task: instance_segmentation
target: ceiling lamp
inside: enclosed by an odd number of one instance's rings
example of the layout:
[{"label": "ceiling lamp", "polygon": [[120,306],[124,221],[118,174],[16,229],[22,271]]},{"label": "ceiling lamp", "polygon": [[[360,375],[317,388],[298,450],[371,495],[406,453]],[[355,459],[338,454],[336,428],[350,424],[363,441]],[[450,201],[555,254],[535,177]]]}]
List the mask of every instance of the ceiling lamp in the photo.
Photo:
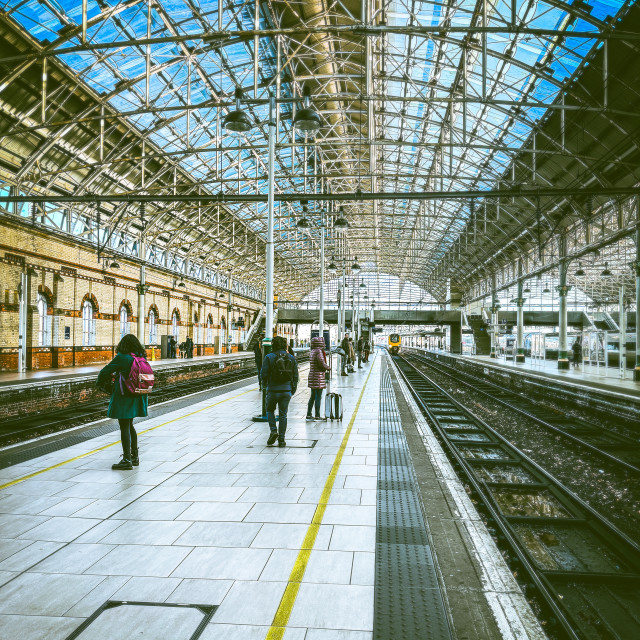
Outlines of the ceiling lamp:
[{"label": "ceiling lamp", "polygon": [[111,269],[119,269],[120,267],[119,263],[114,259],[109,265]]},{"label": "ceiling lamp", "polygon": [[336,230],[341,231],[345,231],[350,227],[349,223],[344,216],[344,208],[340,207],[338,216],[335,220],[333,225]]},{"label": "ceiling lamp", "polygon": [[551,293],[550,288],[549,290],[548,286],[545,286],[545,287],[542,292],[544,294],[546,294]]},{"label": "ceiling lamp", "polygon": [[306,85],[303,90],[304,104],[303,108],[297,111],[296,115],[293,121],[293,126],[300,131],[309,132],[317,131],[321,126],[321,120],[319,115],[310,105],[310,90]]},{"label": "ceiling lamp", "polygon": [[228,112],[224,119],[223,126],[226,131],[236,133],[244,133],[252,129],[253,125],[247,113],[241,109],[240,102],[243,96],[243,92],[239,87],[235,91],[235,97],[236,105],[235,110]]},{"label": "ceiling lamp", "polygon": [[364,282],[360,284],[360,288],[366,289],[366,285]]},{"label": "ceiling lamp", "polygon": [[361,269],[361,268],[357,261],[357,257],[356,257],[354,262],[351,267],[352,272],[356,274],[360,273]]},{"label": "ceiling lamp", "polygon": [[302,208],[303,208],[303,216],[298,220],[296,225],[298,229],[302,229],[309,228],[310,225],[307,216],[308,209],[305,201]]},{"label": "ceiling lamp", "polygon": [[333,261],[327,267],[328,272],[332,274],[336,274],[337,272],[337,267]]},{"label": "ceiling lamp", "polygon": [[186,285],[184,281],[182,280],[178,283],[178,287],[181,288],[186,288]]},{"label": "ceiling lamp", "polygon": [[530,293],[531,291],[529,287],[530,286],[526,286],[523,290],[523,293]]},{"label": "ceiling lamp", "polygon": [[581,262],[580,264],[579,262],[579,266],[575,274],[576,277],[582,277],[586,275],[584,270],[583,270]]},{"label": "ceiling lamp", "polygon": [[609,270],[607,261],[606,263],[605,261],[605,269],[600,273],[601,277],[610,277],[612,276],[612,272]]}]

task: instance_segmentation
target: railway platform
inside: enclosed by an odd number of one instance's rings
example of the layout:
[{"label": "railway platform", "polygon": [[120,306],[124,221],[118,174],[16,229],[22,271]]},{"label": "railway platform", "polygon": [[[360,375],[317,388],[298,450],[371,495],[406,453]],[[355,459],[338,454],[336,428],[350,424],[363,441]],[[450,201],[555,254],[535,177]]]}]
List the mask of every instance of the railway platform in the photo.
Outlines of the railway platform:
[{"label": "railway platform", "polygon": [[307,396],[305,365],[301,366],[301,386],[290,406],[286,448],[266,447],[267,425],[252,421],[261,401],[255,381],[138,422],[140,467],[119,473],[109,467],[119,456],[119,440],[110,432],[0,470],[0,637],[56,640],[121,637],[124,628],[129,636],[157,639],[223,639],[348,640],[435,638],[545,638],[544,633],[490,535],[388,356],[378,352],[363,369],[345,378],[333,376],[332,387],[344,396],[343,421],[305,421]]}]

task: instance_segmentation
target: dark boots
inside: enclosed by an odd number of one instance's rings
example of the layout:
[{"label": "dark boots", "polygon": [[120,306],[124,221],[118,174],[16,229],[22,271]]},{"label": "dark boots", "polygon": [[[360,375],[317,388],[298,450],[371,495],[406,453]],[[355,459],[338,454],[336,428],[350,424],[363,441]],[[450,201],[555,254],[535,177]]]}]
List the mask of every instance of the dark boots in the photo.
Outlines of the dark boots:
[{"label": "dark boots", "polygon": [[139,466],[139,456],[138,449],[132,449],[132,457],[131,461],[133,466]]},{"label": "dark boots", "polygon": [[133,465],[131,459],[126,458],[123,454],[121,460],[117,463],[112,465],[112,470],[133,470]]}]

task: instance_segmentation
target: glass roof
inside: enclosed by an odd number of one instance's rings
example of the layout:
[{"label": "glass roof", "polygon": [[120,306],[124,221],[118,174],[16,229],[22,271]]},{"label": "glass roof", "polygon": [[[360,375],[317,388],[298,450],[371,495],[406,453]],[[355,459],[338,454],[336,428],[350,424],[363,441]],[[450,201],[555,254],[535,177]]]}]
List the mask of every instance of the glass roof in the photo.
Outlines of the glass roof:
[{"label": "glass roof", "polygon": [[[297,194],[367,191],[397,193],[425,190],[489,189],[511,180],[511,168],[535,127],[593,51],[603,43],[596,35],[631,4],[616,0],[518,1],[512,30],[512,2],[433,2],[391,1],[375,12],[368,1],[370,16],[360,16],[360,3],[268,2],[227,1],[220,12],[217,2],[198,0],[88,0],[86,44],[82,34],[82,3],[78,0],[10,0],[2,5],[11,17],[49,50],[145,140],[148,153],[162,156],[181,172],[179,180],[201,193],[251,194],[267,192],[267,95],[274,90],[279,100],[276,192]],[[346,237],[327,231],[327,257],[359,257],[366,269],[411,281],[436,293],[430,275],[469,219],[468,200],[345,202],[344,213],[352,225]],[[277,211],[277,270],[289,287],[288,296],[303,295],[318,284],[319,262],[320,206],[310,205],[311,231],[296,230],[301,204],[282,204]],[[249,236],[266,236],[266,204],[228,203],[223,208],[235,218],[232,242],[239,265],[263,251]],[[176,221],[175,211],[165,208],[156,223],[173,241],[179,232],[183,244],[211,249],[217,239],[211,226],[219,207],[197,207],[198,229],[189,235]],[[238,87],[244,89],[245,108],[256,125],[247,135],[231,135],[220,125]],[[311,89],[311,102],[321,115],[323,126],[317,134],[306,137],[292,130],[292,113],[300,107],[303,87]],[[160,175],[147,177],[146,190],[168,191],[165,165]],[[114,161],[130,152],[113,146]],[[373,28],[366,36],[360,28],[362,20]],[[73,170],[96,161],[78,159]],[[185,207],[185,216],[195,217],[195,207]],[[338,212],[328,207],[327,222]]]}]

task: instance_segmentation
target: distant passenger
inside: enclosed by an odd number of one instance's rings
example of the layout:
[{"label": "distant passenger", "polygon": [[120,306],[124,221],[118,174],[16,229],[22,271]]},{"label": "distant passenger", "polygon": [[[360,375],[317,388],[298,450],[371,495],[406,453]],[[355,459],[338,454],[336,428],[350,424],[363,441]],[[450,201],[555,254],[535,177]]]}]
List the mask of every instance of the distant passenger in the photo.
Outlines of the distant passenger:
[{"label": "distant passenger", "polygon": [[176,341],[175,336],[171,335],[168,342],[169,344],[169,352],[168,357],[172,359],[176,359]]},{"label": "distant passenger", "polygon": [[349,335],[347,331],[344,336],[340,344],[341,367],[341,376],[347,376],[346,368],[348,363],[350,351],[349,344]]},{"label": "distant passenger", "polygon": [[261,371],[263,360],[263,346],[264,334],[260,334],[253,349],[254,353],[254,358],[258,374],[259,389],[262,390],[262,382]]},{"label": "distant passenger", "polygon": [[308,386],[311,391],[306,418],[308,420],[313,420],[312,409],[315,404],[315,420],[321,420],[320,409],[322,396],[322,392],[326,387],[326,378],[325,374],[330,368],[326,361],[324,337],[315,337],[311,339],[310,365],[308,379]]},{"label": "distant passenger", "polygon": [[113,470],[130,470],[135,466],[139,466],[139,456],[137,434],[133,426],[133,418],[147,416],[148,404],[148,398],[147,394],[135,395],[122,394],[121,377],[125,380],[128,378],[133,362],[132,354],[146,358],[145,349],[134,334],[127,334],[122,338],[117,347],[117,354],[110,363],[99,372],[97,384],[102,386],[107,385],[115,378],[112,385],[111,398],[107,413],[108,417],[117,419],[120,427],[123,455],[121,461],[111,466]]},{"label": "distant passenger", "polygon": [[189,358],[193,358],[194,344],[192,338],[188,336],[185,343],[186,349],[186,357]]},{"label": "distant passenger", "polygon": [[364,353],[364,363],[368,363],[369,360],[370,350],[371,349],[369,341],[365,338],[363,347]]},{"label": "distant passenger", "polygon": [[[267,441],[267,445],[273,445],[278,439],[278,447],[286,446],[285,438],[288,408],[291,398],[296,392],[299,379],[298,368],[295,358],[287,352],[287,340],[280,336],[275,336],[272,340],[272,351],[264,357],[261,371],[262,383],[267,387],[266,406],[267,416],[270,428],[270,435]],[[275,413],[276,405],[279,411],[279,427],[276,426]]]},{"label": "distant passenger", "polygon": [[574,368],[578,368],[582,363],[582,338],[578,337],[574,342],[572,346],[573,356],[573,364]]},{"label": "distant passenger", "polygon": [[361,369],[362,367],[362,362],[364,355],[364,344],[365,340],[362,336],[358,338],[357,345],[357,354],[358,368]]}]

